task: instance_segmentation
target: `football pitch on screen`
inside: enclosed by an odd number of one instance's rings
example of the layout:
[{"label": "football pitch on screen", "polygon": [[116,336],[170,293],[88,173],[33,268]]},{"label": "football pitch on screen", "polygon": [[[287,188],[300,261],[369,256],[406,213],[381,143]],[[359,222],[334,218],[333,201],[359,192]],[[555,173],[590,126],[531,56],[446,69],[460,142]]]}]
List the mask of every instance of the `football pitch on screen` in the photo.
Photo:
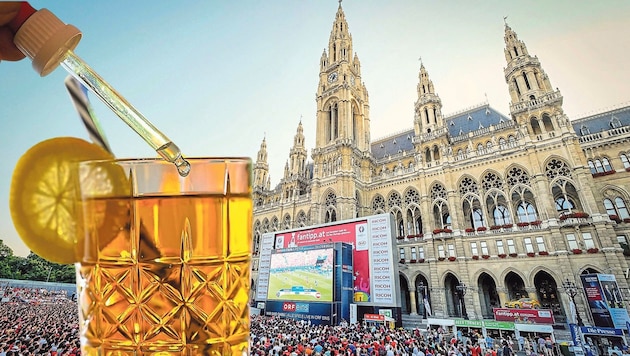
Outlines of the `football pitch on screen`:
[{"label": "football pitch on screen", "polygon": [[[321,273],[305,271],[294,271],[272,272],[270,276],[267,300],[313,301],[324,302],[328,302],[332,301],[332,272]],[[316,297],[317,293],[319,293],[319,298]]]}]

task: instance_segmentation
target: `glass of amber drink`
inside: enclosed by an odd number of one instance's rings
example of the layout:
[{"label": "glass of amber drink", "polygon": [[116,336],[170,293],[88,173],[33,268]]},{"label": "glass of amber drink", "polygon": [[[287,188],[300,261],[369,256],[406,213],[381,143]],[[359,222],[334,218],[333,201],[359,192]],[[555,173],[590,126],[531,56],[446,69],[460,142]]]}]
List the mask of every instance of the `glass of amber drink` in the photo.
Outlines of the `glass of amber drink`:
[{"label": "glass of amber drink", "polygon": [[79,261],[76,265],[82,355],[247,355],[249,336],[249,298],[252,226],[251,177],[251,161],[246,158],[192,158],[190,174],[181,178],[173,164],[159,159],[92,161],[78,163],[83,229],[77,248]]}]

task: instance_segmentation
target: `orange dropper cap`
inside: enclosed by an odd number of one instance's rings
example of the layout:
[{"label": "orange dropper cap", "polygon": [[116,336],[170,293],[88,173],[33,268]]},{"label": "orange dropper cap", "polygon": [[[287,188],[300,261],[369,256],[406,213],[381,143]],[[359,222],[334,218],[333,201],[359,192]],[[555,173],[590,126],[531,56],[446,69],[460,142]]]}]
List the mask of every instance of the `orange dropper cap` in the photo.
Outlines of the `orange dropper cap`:
[{"label": "orange dropper cap", "polygon": [[25,55],[32,59],[33,68],[43,77],[53,71],[63,60],[68,51],[72,51],[78,44],[81,38],[81,33],[76,27],[64,23],[47,9],[42,9],[37,11],[27,2],[22,2],[20,8],[16,17],[9,23],[9,27],[15,32],[14,43]]}]

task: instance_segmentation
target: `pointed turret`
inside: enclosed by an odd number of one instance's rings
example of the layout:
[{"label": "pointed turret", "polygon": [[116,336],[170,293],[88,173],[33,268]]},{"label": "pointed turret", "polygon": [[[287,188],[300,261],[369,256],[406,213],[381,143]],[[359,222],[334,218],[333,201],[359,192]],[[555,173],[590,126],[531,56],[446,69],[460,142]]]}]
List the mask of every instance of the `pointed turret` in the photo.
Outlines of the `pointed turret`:
[{"label": "pointed turret", "polygon": [[414,123],[415,135],[418,136],[427,133],[437,132],[439,129],[444,127],[443,117],[441,111],[442,106],[440,98],[436,93],[432,82],[424,65],[421,63],[419,74],[419,81],[417,85],[417,92],[418,98],[415,104],[415,116]]},{"label": "pointed turret", "polygon": [[352,39],[343,9],[339,4],[330,34],[328,46],[322,54],[320,61],[320,79],[317,91],[317,102],[318,106],[316,144],[316,148],[333,145],[338,141],[347,142],[357,146],[361,152],[369,152],[369,105],[367,91],[361,80],[361,71],[359,57],[353,50]]},{"label": "pointed turret", "polygon": [[[361,78],[361,66],[358,55],[354,52],[352,38],[341,3],[336,12],[328,44],[320,60],[319,82],[316,93],[317,115],[315,145],[311,155],[313,162],[312,168],[308,169],[299,158],[291,169],[299,169],[299,197],[308,194],[319,197],[326,190],[334,191],[339,203],[335,207],[315,205],[311,209],[315,223],[345,218],[356,217],[358,200],[356,195],[357,187],[365,185],[371,178],[373,159],[370,144],[369,98],[367,90]],[[327,216],[319,209],[333,209],[339,212],[335,217]],[[308,180],[312,180],[311,187],[301,184]]]},{"label": "pointed turret", "polygon": [[305,168],[307,156],[307,151],[305,147],[305,138],[303,132],[303,128],[301,120],[300,121],[296,133],[294,137],[294,142],[293,146],[290,150],[290,161],[289,174],[292,176],[303,176],[305,172]]},{"label": "pointed turret", "polygon": [[350,34],[343,10],[340,3],[336,14],[329,40],[328,52],[329,54],[329,63],[332,64],[342,61],[348,61],[353,52],[352,49],[352,38]]},{"label": "pointed turret", "polygon": [[353,60],[353,68],[356,74],[360,77],[361,73],[360,61],[358,56],[359,55],[355,53]]},{"label": "pointed turret", "polygon": [[267,151],[266,138],[263,138],[260,148],[258,152],[256,161],[253,169],[254,179],[254,189],[258,188],[262,189],[266,186],[268,186],[269,173],[269,169],[267,161]]},{"label": "pointed turret", "polygon": [[563,98],[559,90],[553,88],[537,57],[530,55],[524,42],[518,39],[517,35],[506,22],[505,27],[505,54],[507,65],[504,71],[505,79],[508,86],[511,99],[510,110],[512,116],[519,126],[520,134],[535,137],[538,141],[547,138],[559,137],[561,133],[572,131],[568,119],[564,113],[562,107]]}]

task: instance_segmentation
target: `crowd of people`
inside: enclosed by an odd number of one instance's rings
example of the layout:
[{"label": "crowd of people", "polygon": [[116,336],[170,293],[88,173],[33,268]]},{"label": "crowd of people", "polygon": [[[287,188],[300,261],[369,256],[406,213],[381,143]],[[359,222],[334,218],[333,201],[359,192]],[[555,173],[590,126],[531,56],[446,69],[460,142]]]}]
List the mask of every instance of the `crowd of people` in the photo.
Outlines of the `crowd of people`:
[{"label": "crowd of people", "polygon": [[77,304],[67,297],[64,291],[50,291],[39,289],[4,287],[0,292],[1,301],[0,306],[0,356],[79,356],[80,348],[78,336],[78,317]]},{"label": "crowd of people", "polygon": [[[514,356],[519,347],[512,336],[488,338],[474,331],[469,335],[460,334],[456,335],[450,334],[441,328],[416,329],[390,329],[381,324],[368,324],[364,323],[350,324],[344,322],[337,326],[315,325],[302,320],[284,319],[273,317],[253,316],[251,326],[250,355],[259,356],[285,356],[316,355],[331,356],[335,355],[436,356],[440,355],[451,356]],[[528,355],[559,356],[550,339],[542,338],[542,344],[537,340],[524,338],[524,342],[520,349]]]},{"label": "crowd of people", "polygon": [[[453,335],[440,328],[426,329],[390,329],[381,324],[362,323],[354,324],[343,322],[338,326],[315,325],[305,321],[266,316],[251,316],[250,354],[256,356],[348,355],[465,356],[514,356],[517,350],[523,350],[529,355],[558,356],[557,352],[547,339],[531,339],[523,338],[516,341],[512,337],[486,338],[474,331],[469,335],[460,333]],[[77,304],[62,291],[53,292],[36,289],[4,287],[0,289],[0,296],[3,301],[0,305],[0,356],[80,356],[78,325]]]}]

